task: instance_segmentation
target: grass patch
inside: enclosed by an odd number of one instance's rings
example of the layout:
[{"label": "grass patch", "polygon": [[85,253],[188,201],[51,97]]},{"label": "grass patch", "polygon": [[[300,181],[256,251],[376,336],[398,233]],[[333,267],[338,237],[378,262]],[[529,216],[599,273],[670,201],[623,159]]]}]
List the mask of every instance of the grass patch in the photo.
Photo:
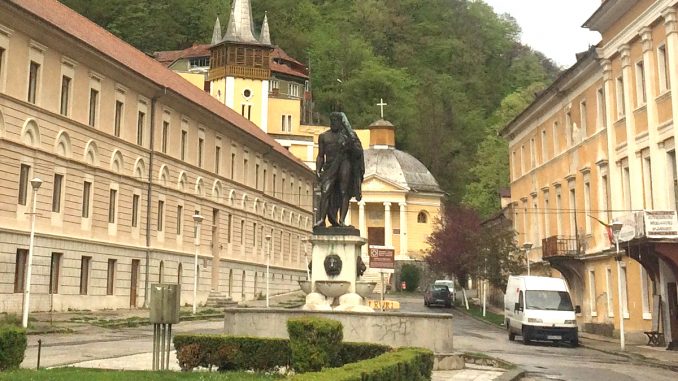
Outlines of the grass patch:
[{"label": "grass patch", "polygon": [[220,381],[229,380],[248,381],[281,380],[281,376],[254,373],[238,372],[172,372],[168,371],[162,372],[140,371],[117,371],[90,369],[74,368],[56,368],[58,369],[34,370],[20,370],[0,373],[0,381],[72,381],[76,380],[99,381],[127,381],[131,380],[138,381]]},{"label": "grass patch", "polygon": [[483,317],[482,306],[477,305],[469,302],[469,310],[466,310],[464,306],[457,305],[457,309],[461,310],[479,319],[489,322],[498,326],[504,326],[504,315],[497,314],[490,311],[486,308],[486,316]]}]

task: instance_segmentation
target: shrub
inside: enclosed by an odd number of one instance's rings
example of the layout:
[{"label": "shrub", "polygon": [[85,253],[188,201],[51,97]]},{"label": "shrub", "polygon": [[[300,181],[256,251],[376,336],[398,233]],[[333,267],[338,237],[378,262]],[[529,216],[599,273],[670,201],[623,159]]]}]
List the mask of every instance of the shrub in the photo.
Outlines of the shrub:
[{"label": "shrub", "polygon": [[418,348],[404,348],[391,352],[385,353],[375,358],[345,365],[339,368],[330,369],[320,372],[314,372],[296,375],[291,379],[295,381],[323,381],[327,380],[340,381],[422,381],[431,379],[433,364],[433,354],[430,350]]},{"label": "shrub", "polygon": [[406,282],[406,291],[414,291],[418,288],[421,277],[421,272],[419,268],[414,265],[410,264],[404,264],[401,269],[401,277],[400,275],[401,281]]},{"label": "shrub", "polygon": [[341,346],[340,353],[341,365],[357,362],[364,360],[373,358],[390,351],[392,348],[388,346],[379,344],[367,343],[344,342]]},{"label": "shrub", "polygon": [[7,325],[0,325],[0,371],[20,368],[19,367],[24,358],[25,352],[27,345],[27,339],[26,332],[23,328]]},{"label": "shrub", "polygon": [[287,323],[288,333],[290,338],[289,343],[291,354],[291,360],[293,368],[300,373],[312,371],[318,371],[325,367],[341,366],[340,350],[343,337],[342,324],[337,321],[323,318],[307,317],[297,318],[289,319]]},{"label": "shrub", "polygon": [[245,337],[218,335],[191,335],[186,334],[174,336],[174,344],[180,366],[185,372],[197,367],[214,368],[221,370],[250,370],[263,371],[289,365],[290,361],[290,352],[288,340],[282,339]]}]

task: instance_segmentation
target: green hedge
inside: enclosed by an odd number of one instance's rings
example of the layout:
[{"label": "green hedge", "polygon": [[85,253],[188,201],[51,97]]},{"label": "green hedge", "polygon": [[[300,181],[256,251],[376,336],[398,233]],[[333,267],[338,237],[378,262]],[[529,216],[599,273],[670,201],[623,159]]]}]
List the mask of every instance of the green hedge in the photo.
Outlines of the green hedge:
[{"label": "green hedge", "polygon": [[0,325],[0,371],[2,371],[19,368],[20,365],[24,359],[25,352],[27,345],[27,340],[26,331],[22,328],[9,325]]},{"label": "green hedge", "polygon": [[290,338],[289,343],[291,354],[292,366],[296,372],[301,373],[315,371],[319,371],[324,368],[341,366],[340,348],[343,337],[343,328],[341,323],[331,319],[311,317],[306,316],[304,317],[289,319],[287,323],[288,334]]},{"label": "green hedge", "polygon": [[357,362],[373,358],[392,350],[392,348],[386,345],[367,343],[345,342],[341,344],[340,352],[341,364],[343,365]]},{"label": "green hedge", "polygon": [[295,381],[324,381],[328,380],[337,381],[422,381],[431,379],[433,364],[433,354],[430,350],[418,348],[405,348],[383,354],[375,358],[345,365],[339,368],[327,369],[321,372],[315,372],[296,375],[291,379]]},{"label": "green hedge", "polygon": [[177,359],[182,370],[190,370],[197,367],[214,368],[221,370],[248,370],[263,371],[289,365],[290,359],[290,351],[288,340],[284,339],[265,338],[243,337],[220,335],[189,335],[183,334],[174,336],[174,345],[177,352]]}]

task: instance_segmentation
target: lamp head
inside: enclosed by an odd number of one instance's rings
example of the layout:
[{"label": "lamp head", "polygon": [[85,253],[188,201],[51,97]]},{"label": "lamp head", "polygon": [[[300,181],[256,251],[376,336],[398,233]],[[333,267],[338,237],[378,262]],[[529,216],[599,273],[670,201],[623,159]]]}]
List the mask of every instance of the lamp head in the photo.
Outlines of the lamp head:
[{"label": "lamp head", "polygon": [[611,227],[612,231],[615,236],[618,235],[621,230],[623,226],[623,223],[620,221],[613,221],[611,225]]},{"label": "lamp head", "polygon": [[199,223],[198,224],[202,222],[204,218],[203,216],[199,214],[196,214],[192,216],[192,217],[195,223]]},{"label": "lamp head", "polygon": [[523,249],[526,250],[526,251],[531,249],[533,245],[531,242],[525,242],[523,245]]},{"label": "lamp head", "polygon": [[40,178],[36,177],[30,181],[32,187],[34,191],[37,191],[41,186],[43,182]]}]

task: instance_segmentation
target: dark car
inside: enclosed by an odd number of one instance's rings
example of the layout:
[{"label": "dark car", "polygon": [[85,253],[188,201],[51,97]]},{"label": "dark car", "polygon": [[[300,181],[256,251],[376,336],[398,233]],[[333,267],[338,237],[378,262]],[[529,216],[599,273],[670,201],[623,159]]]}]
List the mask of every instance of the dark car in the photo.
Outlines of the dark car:
[{"label": "dark car", "polygon": [[452,304],[452,297],[448,287],[446,285],[434,284],[429,286],[428,286],[424,294],[424,302],[425,306],[439,305],[444,306],[447,308],[451,308]]}]

